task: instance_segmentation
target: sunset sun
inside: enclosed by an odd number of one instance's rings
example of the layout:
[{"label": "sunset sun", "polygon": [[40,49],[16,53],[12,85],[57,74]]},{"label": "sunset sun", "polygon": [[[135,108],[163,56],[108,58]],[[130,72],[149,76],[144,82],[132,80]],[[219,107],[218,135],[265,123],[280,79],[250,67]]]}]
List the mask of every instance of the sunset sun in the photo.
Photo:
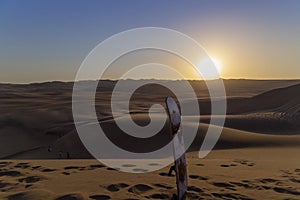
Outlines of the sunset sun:
[{"label": "sunset sun", "polygon": [[211,57],[212,60],[214,64],[217,69],[217,70],[220,74],[222,70],[222,67],[221,62],[217,59],[213,57]]}]

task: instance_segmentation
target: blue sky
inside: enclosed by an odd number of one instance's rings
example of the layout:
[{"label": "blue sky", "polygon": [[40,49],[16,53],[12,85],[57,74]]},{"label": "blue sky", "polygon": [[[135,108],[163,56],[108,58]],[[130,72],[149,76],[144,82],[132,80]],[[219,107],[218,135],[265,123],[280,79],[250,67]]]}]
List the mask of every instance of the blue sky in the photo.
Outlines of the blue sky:
[{"label": "blue sky", "polygon": [[300,1],[295,0],[279,1],[148,1],[74,1],[69,0],[51,1],[27,1],[5,0],[0,2],[0,82],[38,82],[52,80],[73,80],[80,65],[87,54],[100,42],[112,35],[132,28],[148,26],[156,26],[174,29],[184,33],[196,39],[212,56],[217,58],[222,64],[222,78],[257,78],[261,79],[282,78],[300,78]]}]

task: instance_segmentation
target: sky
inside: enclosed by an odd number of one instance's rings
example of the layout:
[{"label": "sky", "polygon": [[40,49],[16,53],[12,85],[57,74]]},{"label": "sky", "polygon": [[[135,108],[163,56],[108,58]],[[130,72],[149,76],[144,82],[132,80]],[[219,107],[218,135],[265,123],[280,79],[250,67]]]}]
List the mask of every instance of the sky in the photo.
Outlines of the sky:
[{"label": "sky", "polygon": [[203,46],[210,56],[216,59],[221,65],[221,78],[272,79],[300,79],[300,1],[296,0],[276,1],[278,0],[252,1],[227,0],[221,1],[160,1],[156,0],[152,1],[127,0],[122,1],[106,0],[99,1],[59,0],[46,1],[32,0],[0,0],[0,82],[21,83],[50,81],[54,80],[73,81],[82,62],[90,51],[100,42],[113,35],[129,29],[148,26],[174,29],[190,36]]}]

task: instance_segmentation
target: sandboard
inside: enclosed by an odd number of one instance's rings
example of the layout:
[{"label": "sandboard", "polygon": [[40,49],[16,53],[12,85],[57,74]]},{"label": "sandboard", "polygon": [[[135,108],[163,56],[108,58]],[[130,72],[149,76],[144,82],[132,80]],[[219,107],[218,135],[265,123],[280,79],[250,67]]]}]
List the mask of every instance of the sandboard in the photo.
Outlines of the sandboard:
[{"label": "sandboard", "polygon": [[181,128],[181,115],[178,107],[174,99],[170,97],[168,97],[167,99],[166,97],[166,102],[169,118],[170,119],[171,131],[173,139],[173,150],[175,161],[175,167],[176,179],[177,187],[178,195],[177,193],[178,200],[180,200],[185,199],[187,188],[188,180],[187,175],[187,171],[185,153],[184,142],[182,133]]}]

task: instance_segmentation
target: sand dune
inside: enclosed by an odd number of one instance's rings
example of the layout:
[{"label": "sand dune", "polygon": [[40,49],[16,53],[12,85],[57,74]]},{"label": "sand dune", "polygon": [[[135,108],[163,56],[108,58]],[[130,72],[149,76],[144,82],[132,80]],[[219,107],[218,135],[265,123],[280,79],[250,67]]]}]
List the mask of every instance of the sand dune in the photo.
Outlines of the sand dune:
[{"label": "sand dune", "polygon": [[[77,134],[72,117],[72,104],[71,99],[73,83],[52,82],[46,83],[23,85],[0,84],[0,110],[2,114],[0,118],[0,159],[6,159],[0,162],[0,199],[18,200],[53,199],[59,200],[70,199],[171,199],[176,190],[174,177],[166,177],[167,168],[154,172],[139,175],[122,173],[96,162],[82,144]],[[201,111],[201,117],[197,135],[188,152],[189,189],[188,199],[263,199],[297,199],[300,194],[300,165],[298,157],[300,150],[300,95],[300,81],[267,81],[225,80],[226,91],[228,98],[228,114],[223,131],[214,151],[206,158],[201,161],[197,156],[211,118],[219,116],[210,116],[210,102],[204,82],[198,81],[190,81],[197,94]],[[97,91],[96,100],[96,109],[101,127],[109,133],[109,137],[113,140],[124,141],[125,148],[130,148],[132,142],[143,151],[163,145],[170,141],[169,128],[167,123],[159,135],[160,139],[155,144],[132,141],[120,131],[111,115],[110,100],[112,90],[116,82],[107,80],[99,83],[101,90]],[[157,85],[148,85],[136,91],[132,98],[130,109],[131,116],[137,124],[142,125],[149,123],[148,108],[155,103],[162,104],[166,94],[173,94]],[[188,122],[185,134],[188,134],[190,128],[197,126],[195,122],[197,117],[190,115],[183,116]],[[80,124],[85,125],[93,123],[88,118]],[[141,84],[131,80],[126,80],[126,84]],[[162,116],[158,112],[154,120],[162,120]],[[82,82],[82,88],[87,89],[89,82]],[[128,116],[124,115],[114,120],[126,120]],[[180,81],[175,81],[171,83],[180,88]],[[184,103],[189,104],[188,97]]]},{"label": "sand dune", "polygon": [[[2,139],[0,158],[57,158],[60,151],[71,154],[73,158],[90,158],[89,153],[85,149],[78,138],[72,118],[71,103],[71,99],[72,83],[66,83],[55,82],[49,83],[23,85],[1,85],[1,101],[0,108],[4,114],[0,118],[0,132]],[[230,113],[227,117],[225,126],[232,129],[224,129],[222,136],[218,144],[217,148],[236,148],[252,146],[261,146],[265,144],[283,145],[298,144],[299,139],[297,135],[300,133],[299,120],[300,100],[299,92],[300,85],[289,86],[297,81],[235,81],[231,80],[225,81],[225,85],[231,85],[226,90],[233,96],[237,96],[236,92],[241,92],[242,83],[247,89],[244,94],[238,93],[245,98],[229,98],[228,103],[228,112]],[[154,103],[161,103],[165,100],[161,93],[155,91],[167,92],[163,90],[159,90],[159,86],[151,85],[143,89],[157,96],[154,100],[150,95],[145,95],[143,90],[137,91],[133,98],[133,102],[131,106],[131,114],[137,123],[141,125],[149,122],[148,113],[148,108]],[[109,102],[111,90],[116,82],[112,81],[101,81],[100,85],[105,89],[98,92],[97,97],[97,111],[99,111],[99,120],[103,129],[109,130],[111,137],[120,137],[119,130],[111,117]],[[250,94],[258,93],[258,89],[253,86],[263,85],[263,89],[289,85],[288,87],[276,89],[259,94],[252,97],[246,97]],[[203,140],[206,124],[201,124],[197,137],[198,147],[193,149],[197,149]],[[201,116],[201,123],[209,123],[211,117],[218,118],[215,116]],[[200,107],[206,107],[205,105],[210,103],[204,98],[200,98]],[[165,143],[170,138],[165,134],[158,145]],[[192,85],[200,85],[204,83],[193,80]],[[50,154],[47,150],[49,145],[53,146],[53,150]],[[137,84],[136,81],[125,81],[129,84]],[[82,82],[83,87],[87,87],[89,82]],[[168,126],[166,125],[162,132],[168,132]],[[174,84],[178,86],[180,82],[174,80]],[[14,148],[8,148],[8,144],[13,144]],[[236,138],[241,141],[236,144]],[[190,117],[193,122],[193,116],[183,116]],[[202,115],[204,110],[201,108]]]},{"label": "sand dune", "polygon": [[232,102],[229,102],[229,112],[232,113],[245,113],[259,111],[263,111],[273,109],[277,109],[282,106],[291,104],[295,104],[295,102],[299,102],[300,98],[300,93],[299,95],[300,88],[300,84],[299,84],[291,86],[277,89],[275,89],[267,92],[254,96],[251,98],[236,100]]},{"label": "sand dune", "polygon": [[[228,127],[252,132],[261,133],[284,135],[300,134],[300,84],[289,86],[290,87],[275,89],[249,98],[237,99],[228,99],[228,109],[226,118],[226,122],[225,126]],[[202,121],[208,124],[210,120],[210,116],[202,116]],[[217,118],[216,115],[212,117]]]}]

